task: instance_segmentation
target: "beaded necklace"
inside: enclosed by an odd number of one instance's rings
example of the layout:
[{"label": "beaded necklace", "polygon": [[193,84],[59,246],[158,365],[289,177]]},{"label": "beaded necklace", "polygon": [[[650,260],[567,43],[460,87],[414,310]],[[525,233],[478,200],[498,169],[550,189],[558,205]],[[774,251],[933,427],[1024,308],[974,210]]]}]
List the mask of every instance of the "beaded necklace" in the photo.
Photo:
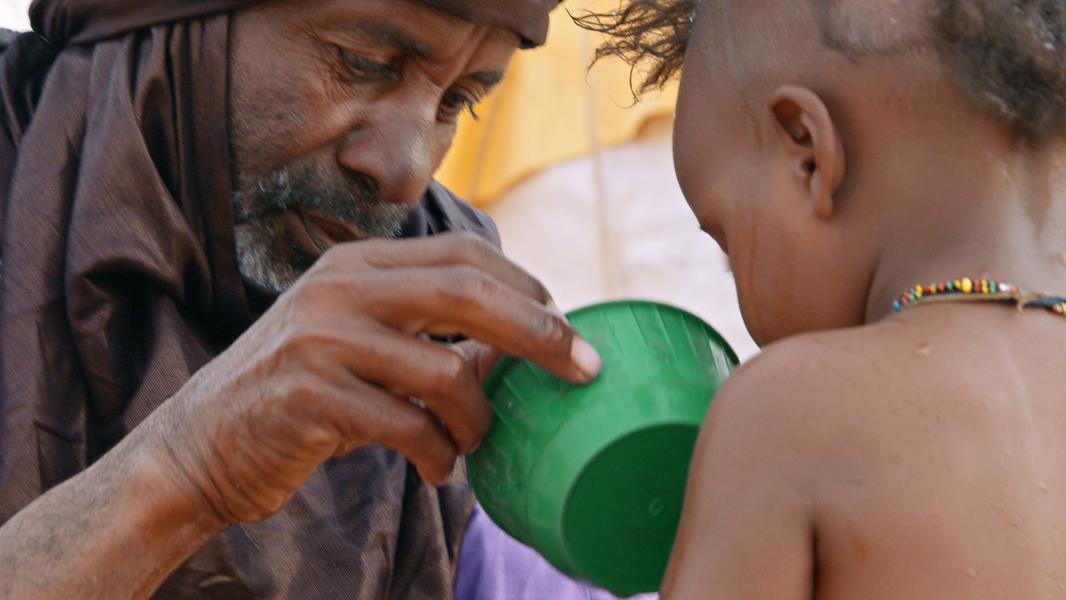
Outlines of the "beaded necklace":
[{"label": "beaded necklace", "polygon": [[897,314],[906,308],[923,304],[947,302],[991,302],[1015,305],[1019,311],[1028,308],[1044,309],[1066,318],[1066,298],[1043,293],[1024,292],[1012,284],[984,279],[963,278],[957,280],[924,286],[918,285],[906,291],[893,304],[893,309]]}]

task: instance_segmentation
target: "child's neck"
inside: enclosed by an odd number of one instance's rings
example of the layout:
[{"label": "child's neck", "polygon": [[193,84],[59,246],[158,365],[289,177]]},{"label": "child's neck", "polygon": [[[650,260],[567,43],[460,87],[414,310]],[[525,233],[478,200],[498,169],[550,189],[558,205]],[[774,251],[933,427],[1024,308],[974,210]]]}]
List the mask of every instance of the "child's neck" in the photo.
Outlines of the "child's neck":
[{"label": "child's neck", "polygon": [[892,303],[902,292],[919,284],[926,285],[966,277],[992,279],[1013,284],[1024,290],[1066,295],[1066,143],[1052,143],[1038,151],[1015,152],[1006,158],[982,156],[974,163],[964,157],[924,181],[911,180],[906,189],[918,190],[907,202],[910,216],[895,225],[877,263],[867,301],[867,323],[890,315]]}]

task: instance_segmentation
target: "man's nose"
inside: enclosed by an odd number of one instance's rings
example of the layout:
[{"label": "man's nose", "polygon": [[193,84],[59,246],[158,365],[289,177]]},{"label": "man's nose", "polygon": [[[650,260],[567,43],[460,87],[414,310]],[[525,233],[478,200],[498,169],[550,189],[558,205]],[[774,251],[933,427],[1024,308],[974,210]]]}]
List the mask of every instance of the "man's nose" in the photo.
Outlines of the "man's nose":
[{"label": "man's nose", "polygon": [[412,205],[418,202],[430,184],[434,168],[435,136],[437,107],[433,106],[407,104],[402,111],[398,105],[395,111],[383,111],[391,114],[375,114],[370,120],[348,134],[340,149],[338,159],[341,165],[348,170],[370,176],[378,183],[382,199],[392,202]]}]

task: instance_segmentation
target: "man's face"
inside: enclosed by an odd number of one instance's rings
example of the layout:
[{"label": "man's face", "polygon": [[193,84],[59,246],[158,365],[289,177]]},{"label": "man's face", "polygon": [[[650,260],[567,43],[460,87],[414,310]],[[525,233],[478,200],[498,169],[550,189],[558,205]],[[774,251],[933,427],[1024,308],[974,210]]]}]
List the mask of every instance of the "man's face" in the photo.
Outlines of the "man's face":
[{"label": "man's face", "polygon": [[414,0],[269,0],[236,13],[232,30],[230,120],[234,172],[236,237],[242,273],[254,282],[279,292],[287,288],[326,250],[334,244],[371,237],[395,237],[423,195],[451,143],[459,116],[479,101],[500,80],[519,42],[513,33],[469,22],[430,8]]}]

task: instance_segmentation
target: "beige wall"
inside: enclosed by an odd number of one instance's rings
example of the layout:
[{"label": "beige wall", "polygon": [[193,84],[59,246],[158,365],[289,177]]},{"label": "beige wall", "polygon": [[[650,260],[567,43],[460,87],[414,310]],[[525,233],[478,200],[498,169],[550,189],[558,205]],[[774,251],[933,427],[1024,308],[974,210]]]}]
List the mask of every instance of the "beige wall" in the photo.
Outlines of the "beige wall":
[{"label": "beige wall", "polygon": [[4,28],[18,30],[29,30],[29,21],[27,11],[31,0],[0,0],[0,28]]}]

